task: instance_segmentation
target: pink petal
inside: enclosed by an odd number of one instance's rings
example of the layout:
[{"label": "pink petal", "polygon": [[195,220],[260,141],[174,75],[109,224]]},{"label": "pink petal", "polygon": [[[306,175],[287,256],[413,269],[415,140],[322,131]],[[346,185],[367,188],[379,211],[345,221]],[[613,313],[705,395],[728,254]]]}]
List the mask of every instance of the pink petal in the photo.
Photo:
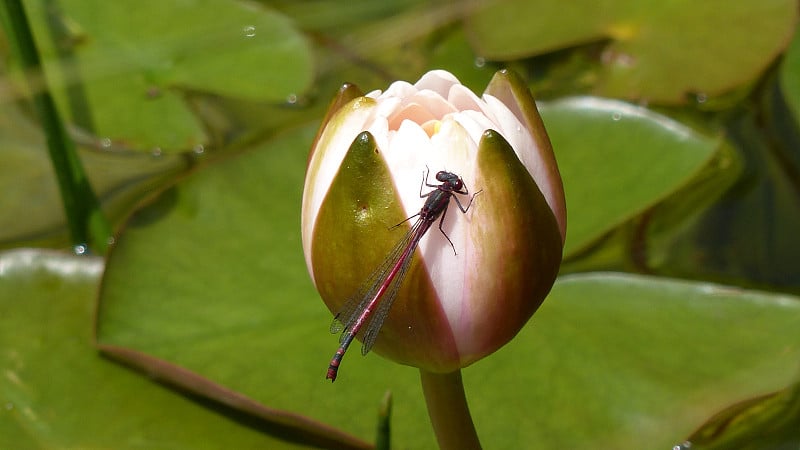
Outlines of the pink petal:
[{"label": "pink petal", "polygon": [[446,97],[452,85],[460,85],[460,82],[454,75],[447,71],[441,70],[433,70],[424,74],[414,85],[419,90],[426,90],[426,89],[434,91],[445,97]]}]

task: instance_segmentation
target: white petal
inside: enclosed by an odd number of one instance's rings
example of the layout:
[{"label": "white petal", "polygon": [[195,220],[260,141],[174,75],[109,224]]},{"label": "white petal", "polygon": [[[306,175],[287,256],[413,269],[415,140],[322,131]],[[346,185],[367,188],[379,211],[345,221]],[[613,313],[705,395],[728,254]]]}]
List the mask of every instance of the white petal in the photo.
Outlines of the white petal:
[{"label": "white petal", "polygon": [[383,98],[378,101],[376,109],[374,113],[376,117],[383,117],[385,118],[391,116],[398,108],[402,107],[402,99],[394,97],[389,97],[387,98]]},{"label": "white petal", "polygon": [[561,186],[561,182],[553,180],[552,176],[543,160],[539,149],[536,145],[531,133],[519,120],[506,105],[501,102],[495,97],[487,94],[484,98],[496,117],[500,127],[499,131],[511,145],[520,160],[530,173],[545,197],[549,206],[554,213],[560,209],[558,198],[553,190],[553,186]]},{"label": "white petal", "polygon": [[402,122],[398,130],[390,133],[388,146],[383,149],[383,155],[388,167],[391,171],[393,180],[407,217],[417,213],[421,207],[423,203],[419,197],[421,175],[429,161],[430,156],[433,152],[431,141],[427,134],[419,124],[407,120]]},{"label": "white petal", "polygon": [[388,127],[388,123],[385,117],[380,116],[376,116],[368,126],[367,130],[372,134],[377,146],[379,150],[384,151],[390,147],[390,132]]},{"label": "white petal", "polygon": [[[475,210],[471,208],[465,215],[459,208],[455,199],[451,199],[448,208],[444,214],[443,230],[452,242],[453,247],[439,229],[440,219],[436,220],[419,246],[423,261],[433,280],[433,284],[449,322],[454,326],[460,323],[463,309],[467,304],[465,296],[466,277],[469,272],[465,271],[465,264],[472,251],[472,241],[468,238],[467,229]],[[469,202],[470,196],[480,188],[472,185],[476,171],[475,160],[478,145],[467,130],[451,117],[443,121],[441,129],[432,139],[434,150],[431,160],[439,163],[436,167],[431,166],[431,178],[438,170],[446,170],[462,177],[470,195],[455,194],[465,208]],[[435,180],[430,181],[435,184]]]},{"label": "white petal", "polygon": [[388,89],[381,94],[378,98],[380,99],[393,97],[402,98],[408,97],[412,95],[417,92],[417,88],[409,83],[405,81],[395,81],[390,85]]},{"label": "white petal", "polygon": [[468,133],[477,147],[484,132],[488,129],[496,129],[496,124],[489,120],[483,113],[472,110],[466,110],[468,111],[463,111],[453,116],[454,120],[458,122]]},{"label": "white petal", "polygon": [[450,166],[443,168],[460,175],[464,175],[456,171],[473,170],[476,156],[478,140],[483,130],[474,133],[462,125],[459,119],[469,112],[460,112],[462,113],[451,114],[442,120],[439,132],[431,138],[435,148],[439,152],[439,156],[443,162],[448,161]]},{"label": "white petal", "polygon": [[500,132],[514,149],[523,164],[527,162],[520,153],[522,149],[529,149],[533,148],[533,140],[531,134],[522,124],[516,116],[501,102],[496,98],[490,95],[485,95],[484,99],[493,116],[496,127],[496,131]]},{"label": "white petal", "polygon": [[393,113],[389,118],[389,128],[395,130],[399,129],[401,124],[405,121],[410,121],[420,125],[432,120],[436,120],[437,118],[430,110],[420,103],[414,102],[404,102],[404,104]]},{"label": "white petal", "polygon": [[433,70],[426,73],[415,83],[415,87],[419,90],[429,89],[435,91],[445,98],[452,85],[461,85],[460,81],[450,72],[443,70]]},{"label": "white petal", "polygon": [[447,114],[457,112],[457,110],[446,98],[436,91],[425,89],[426,90],[421,90],[409,99],[409,102],[413,102],[419,104],[427,109],[435,118],[440,120]]},{"label": "white petal", "polygon": [[478,111],[483,111],[484,107],[484,102],[473,92],[465,86],[459,84],[452,86],[448,92],[447,97],[448,101],[459,111],[471,110]]}]

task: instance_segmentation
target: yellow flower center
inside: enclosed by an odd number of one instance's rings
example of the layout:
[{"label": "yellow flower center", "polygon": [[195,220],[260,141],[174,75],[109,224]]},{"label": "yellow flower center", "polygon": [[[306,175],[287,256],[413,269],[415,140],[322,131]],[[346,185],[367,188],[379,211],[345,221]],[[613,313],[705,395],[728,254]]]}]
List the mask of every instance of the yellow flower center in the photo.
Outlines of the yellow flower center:
[{"label": "yellow flower center", "polygon": [[429,120],[422,124],[421,123],[421,128],[425,131],[428,136],[431,137],[439,132],[441,128],[441,120]]}]

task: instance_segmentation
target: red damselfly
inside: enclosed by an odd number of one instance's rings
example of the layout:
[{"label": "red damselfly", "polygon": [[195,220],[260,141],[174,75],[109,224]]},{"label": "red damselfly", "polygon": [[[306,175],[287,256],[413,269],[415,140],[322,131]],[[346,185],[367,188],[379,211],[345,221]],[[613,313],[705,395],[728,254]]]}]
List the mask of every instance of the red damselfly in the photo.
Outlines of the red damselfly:
[{"label": "red damselfly", "polygon": [[[440,170],[435,177],[441,184],[428,184],[428,171],[427,167],[420,187],[420,198],[427,198],[419,213],[417,213],[391,228],[395,228],[416,217],[417,219],[410,229],[391,250],[385,260],[367,279],[357,293],[346,301],[341,311],[336,314],[330,328],[331,333],[340,333],[340,344],[329,365],[326,378],[335,381],[342,358],[355,337],[363,330],[362,341],[362,355],[367,354],[374,344],[381,328],[397,295],[412,261],[413,255],[421,239],[439,216],[439,229],[456,253],[455,246],[442,228],[444,220],[451,198],[455,200],[460,210],[464,213],[468,211],[477,192],[469,199],[469,203],[464,207],[458,197],[453,194],[470,195],[463,181],[457,174]],[[423,194],[423,185],[435,189]]]}]

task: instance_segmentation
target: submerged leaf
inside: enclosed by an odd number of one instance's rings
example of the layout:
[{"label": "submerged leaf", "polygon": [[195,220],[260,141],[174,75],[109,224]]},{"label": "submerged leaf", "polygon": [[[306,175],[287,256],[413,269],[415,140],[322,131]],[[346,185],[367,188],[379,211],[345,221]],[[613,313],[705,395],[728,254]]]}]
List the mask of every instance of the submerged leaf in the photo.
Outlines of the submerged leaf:
[{"label": "submerged leaf", "polygon": [[477,53],[488,59],[507,60],[527,57],[594,42],[607,42],[600,58],[596,93],[601,95],[670,103],[685,102],[689,94],[715,95],[741,84],[752,82],[783,50],[793,33],[797,19],[797,3],[793,0],[764,1],[756,0],[739,1],[734,4],[724,0],[693,2],[689,0],[648,3],[630,0],[600,2],[592,0],[574,1],[567,4],[557,1],[500,0],[492,2],[470,14],[467,20],[467,28]]}]

